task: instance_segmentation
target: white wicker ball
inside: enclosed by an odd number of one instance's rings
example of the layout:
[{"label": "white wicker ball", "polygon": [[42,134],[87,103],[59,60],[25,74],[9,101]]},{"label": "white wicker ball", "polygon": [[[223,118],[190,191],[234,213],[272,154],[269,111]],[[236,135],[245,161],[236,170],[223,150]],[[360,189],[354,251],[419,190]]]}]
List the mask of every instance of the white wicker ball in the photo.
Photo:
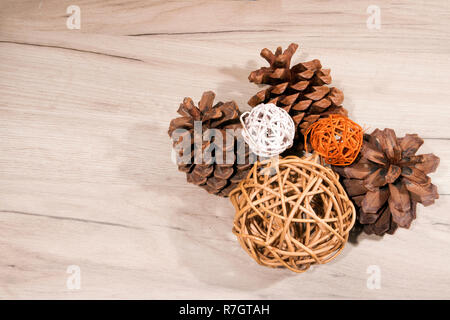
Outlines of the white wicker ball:
[{"label": "white wicker ball", "polygon": [[243,130],[242,135],[245,141],[249,146],[252,152],[261,157],[273,157],[281,153],[288,148],[292,146],[295,133],[295,125],[290,115],[284,110],[271,103],[267,104],[261,104],[253,108],[250,112],[246,112],[242,114],[240,119],[243,126]]}]

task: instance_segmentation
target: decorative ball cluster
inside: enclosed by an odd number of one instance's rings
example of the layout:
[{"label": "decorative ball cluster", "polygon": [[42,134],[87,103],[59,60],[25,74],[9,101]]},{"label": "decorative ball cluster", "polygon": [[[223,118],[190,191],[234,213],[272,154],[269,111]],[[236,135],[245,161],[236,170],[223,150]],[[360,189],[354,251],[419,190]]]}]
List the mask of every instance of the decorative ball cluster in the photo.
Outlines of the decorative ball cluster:
[{"label": "decorative ball cluster", "polygon": [[332,165],[341,166],[350,165],[357,158],[363,143],[363,129],[356,123],[344,116],[332,114],[329,117],[318,120],[308,128],[305,137],[305,146],[307,146],[307,140],[309,132],[310,134],[310,143],[313,149],[322,156],[324,157],[325,162]]},{"label": "decorative ball cluster", "polygon": [[313,264],[322,264],[330,261],[340,253],[348,239],[349,232],[355,222],[355,209],[339,181],[338,175],[331,170],[319,164],[319,158],[317,154],[304,158],[290,156],[279,160],[275,175],[261,174],[274,163],[268,160],[255,163],[247,178],[240,182],[239,187],[230,192],[230,198],[236,210],[234,221],[233,232],[238,238],[241,245],[259,264],[271,267],[285,267],[299,273],[306,271]]},{"label": "decorative ball cluster", "polygon": [[[331,82],[330,70],[322,68],[320,61],[316,59],[291,66],[291,59],[299,45],[291,44],[285,51],[279,46],[275,52],[263,48],[261,55],[270,65],[251,72],[249,81],[268,86],[257,93],[247,102],[253,109],[242,114],[234,101],[213,104],[214,92],[205,92],[196,107],[191,98],[185,98],[177,111],[181,115],[171,121],[168,132],[171,137],[175,130],[184,129],[187,137],[195,138],[195,124],[201,120],[202,129],[216,129],[222,132],[243,128],[242,135],[249,148],[245,147],[245,162],[241,163],[237,154],[243,149],[233,143],[230,150],[227,136],[227,147],[221,151],[234,151],[235,163],[205,162],[196,163],[195,153],[187,153],[189,161],[178,165],[180,171],[186,172],[187,180],[198,185],[212,193],[230,197],[235,213],[232,230],[244,250],[259,264],[274,268],[285,268],[298,273],[306,272],[311,265],[327,263],[339,255],[348,240],[351,230],[353,235],[362,230],[369,234],[393,234],[398,227],[408,228],[416,217],[416,204],[431,205],[440,195],[428,174],[435,171],[440,159],[433,154],[415,154],[424,142],[418,135],[410,134],[398,139],[393,129],[376,130],[371,134],[365,134],[361,126],[347,118],[347,112],[342,105],[344,94],[339,89],[329,86]],[[201,141],[201,150],[213,152],[215,160],[221,153],[215,137],[210,141]],[[284,158],[277,156],[290,147],[290,153],[307,151],[312,146],[314,154],[301,158],[291,156]],[[248,149],[260,157],[269,158],[255,163]],[[198,145],[195,139],[187,139],[193,149]],[[338,173],[343,177],[341,186]],[[324,161],[332,166],[324,166]]]},{"label": "decorative ball cluster", "polygon": [[272,157],[278,155],[288,148],[292,145],[295,133],[295,126],[293,120],[286,111],[270,103],[268,104],[261,104],[252,109],[251,112],[246,112],[241,115],[241,122],[243,126],[243,131],[242,135],[245,141],[249,146],[253,153],[262,157]]}]

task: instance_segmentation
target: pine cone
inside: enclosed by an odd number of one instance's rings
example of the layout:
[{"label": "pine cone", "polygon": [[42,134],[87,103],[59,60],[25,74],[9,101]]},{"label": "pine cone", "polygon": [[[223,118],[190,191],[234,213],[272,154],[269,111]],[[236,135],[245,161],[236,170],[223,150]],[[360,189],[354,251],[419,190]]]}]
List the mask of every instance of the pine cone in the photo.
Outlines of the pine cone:
[{"label": "pine cone", "polygon": [[330,69],[323,69],[320,61],[316,59],[307,62],[299,63],[290,68],[291,58],[299,46],[293,42],[282,54],[282,48],[278,47],[274,55],[270,50],[266,48],[261,51],[261,56],[268,61],[270,67],[263,67],[255,71],[251,72],[248,78],[251,83],[271,85],[270,87],[260,91],[249,100],[248,104],[253,107],[261,103],[273,103],[287,111],[292,117],[296,126],[296,144],[303,149],[303,136],[310,125],[322,117],[326,117],[330,114],[341,114],[347,116],[347,110],[341,106],[344,98],[343,92],[336,88],[326,86],[331,83]]},{"label": "pine cone", "polygon": [[411,223],[416,217],[416,206],[418,202],[426,206],[433,204],[435,199],[439,197],[436,186],[432,184],[427,174],[434,172],[439,164],[439,158],[433,154],[414,155],[424,142],[417,134],[408,134],[402,138],[397,138],[395,133],[392,129],[376,130],[371,134],[365,134],[363,146],[359,157],[352,165],[345,167],[334,167],[334,169],[344,177],[343,182],[347,192],[354,201],[357,209],[358,222],[363,225],[364,232],[368,234],[384,235],[385,233],[393,234],[398,227],[409,228]]},{"label": "pine cone", "polygon": [[[188,182],[198,185],[211,193],[226,197],[231,190],[235,188],[240,181],[246,176],[250,166],[248,159],[249,152],[244,152],[245,158],[245,164],[237,164],[238,158],[236,155],[237,151],[236,136],[227,134],[226,129],[238,129],[242,127],[239,119],[240,113],[239,109],[234,101],[224,103],[220,102],[213,106],[215,95],[212,91],[204,92],[196,108],[191,98],[186,97],[180,105],[177,112],[182,116],[172,120],[169,127],[168,134],[174,140],[173,145],[174,147],[181,143],[186,135],[190,135],[190,148],[191,152],[188,163],[178,163],[178,169],[186,174]],[[209,129],[218,129],[222,134],[222,141],[217,141],[215,137],[209,141],[203,141],[203,137],[197,135],[202,135]],[[199,162],[197,156],[209,150],[216,161],[202,159]],[[222,142],[222,164],[217,163],[220,156],[216,151],[215,147]],[[201,121],[202,133],[194,132],[194,121]],[[230,164],[226,163],[227,157],[227,151],[233,152],[235,162]],[[187,130],[181,136],[173,137],[173,134],[176,129],[183,129]],[[233,139],[232,143],[227,144],[227,139]],[[180,156],[182,152],[180,149]]]}]

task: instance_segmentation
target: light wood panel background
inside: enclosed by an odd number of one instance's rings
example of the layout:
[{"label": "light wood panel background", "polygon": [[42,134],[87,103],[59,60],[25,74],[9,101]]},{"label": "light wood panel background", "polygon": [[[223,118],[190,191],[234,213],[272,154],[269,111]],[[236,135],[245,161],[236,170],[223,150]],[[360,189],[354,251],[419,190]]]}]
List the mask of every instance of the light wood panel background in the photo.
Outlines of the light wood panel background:
[{"label": "light wood panel background", "polygon": [[[30,1],[0,0],[0,298],[222,298],[226,299],[387,298],[450,298],[450,172],[449,91],[450,55],[449,31],[450,6],[448,1],[162,1],[74,0]],[[331,68],[335,85],[345,92],[345,105],[354,119],[369,129],[391,127],[399,134],[417,133],[426,139],[421,153],[435,152],[442,160],[437,172],[432,175],[441,195],[434,206],[425,208],[419,205],[417,218],[411,228],[383,238],[363,237],[358,244],[349,244],[337,260],[301,275],[260,267],[241,249],[231,232],[233,209],[228,200],[212,196],[187,183],[170,159],[170,145],[166,130],[182,98],[190,95],[196,102],[204,90],[214,90],[220,100],[234,100],[246,111],[246,100],[259,89],[247,81],[248,72],[266,63],[258,54],[262,47],[287,46],[292,41],[302,46],[294,58],[295,62],[319,58],[324,66]],[[67,30],[66,7],[77,4],[81,10],[81,30]],[[368,5],[378,5],[381,10],[381,30],[369,30],[366,25]],[[70,264],[81,267],[81,289],[69,290],[66,284]],[[373,290],[367,288],[367,267],[378,265],[381,272],[381,288]]]}]

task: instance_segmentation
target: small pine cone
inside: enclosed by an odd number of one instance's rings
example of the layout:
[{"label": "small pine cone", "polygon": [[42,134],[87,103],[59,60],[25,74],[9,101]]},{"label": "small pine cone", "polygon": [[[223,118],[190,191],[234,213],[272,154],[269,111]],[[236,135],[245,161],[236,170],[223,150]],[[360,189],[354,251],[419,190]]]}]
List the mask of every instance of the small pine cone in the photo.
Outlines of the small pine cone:
[{"label": "small pine cone", "polygon": [[[226,197],[231,190],[234,189],[241,180],[246,177],[247,173],[251,166],[248,160],[249,152],[242,152],[245,156],[245,164],[238,164],[236,137],[235,135],[230,136],[225,129],[238,129],[242,127],[239,119],[240,113],[239,109],[234,101],[224,103],[219,102],[213,106],[215,95],[211,90],[203,93],[202,97],[197,106],[195,106],[191,98],[186,97],[180,105],[177,112],[182,116],[171,120],[168,133],[173,140],[173,146],[175,147],[182,142],[184,138],[188,135],[190,139],[190,145],[184,147],[190,147],[190,155],[186,162],[179,161],[178,165],[178,169],[186,174],[188,182],[198,185],[206,190],[210,193]],[[193,137],[199,133],[194,132],[194,121],[201,121],[202,133],[204,133],[209,129],[218,129],[222,135],[222,141],[217,141],[217,137],[208,141],[203,141],[203,137]],[[199,153],[204,154],[210,147],[210,153],[217,161],[209,161],[202,158],[200,162],[196,160]],[[222,144],[222,165],[217,160],[220,156],[217,152],[216,146]],[[185,129],[181,135],[174,136],[174,132],[178,129]],[[234,163],[226,163],[231,152],[233,156]],[[233,139],[231,143],[227,143],[227,139]],[[180,156],[184,152],[180,149]],[[198,139],[200,143],[196,142]]]},{"label": "small pine cone", "polygon": [[263,67],[250,73],[248,80],[256,84],[265,84],[271,86],[260,91],[249,100],[248,104],[253,107],[261,103],[272,103],[287,111],[292,117],[296,126],[296,141],[295,145],[302,149],[303,147],[303,136],[310,125],[320,118],[328,116],[330,114],[339,114],[347,116],[347,110],[341,106],[344,98],[343,92],[336,88],[326,86],[331,83],[330,69],[323,69],[319,60],[315,59],[314,60],[297,64],[291,68],[291,58],[299,46],[293,42],[283,53],[281,47],[278,47],[274,55],[270,50],[266,48],[261,51],[261,56],[269,62],[270,67]]},{"label": "small pine cone", "polygon": [[416,217],[416,206],[418,202],[426,206],[433,204],[438,197],[437,187],[433,184],[427,174],[434,172],[439,164],[439,158],[433,154],[414,155],[424,142],[417,134],[408,134],[402,138],[397,138],[395,133],[392,129],[376,130],[373,133],[364,135],[364,142],[359,157],[352,165],[345,167],[333,167],[343,178],[343,183],[349,196],[353,199],[357,210],[357,217],[365,233],[378,235],[393,234],[398,227],[409,228],[412,222]]}]

